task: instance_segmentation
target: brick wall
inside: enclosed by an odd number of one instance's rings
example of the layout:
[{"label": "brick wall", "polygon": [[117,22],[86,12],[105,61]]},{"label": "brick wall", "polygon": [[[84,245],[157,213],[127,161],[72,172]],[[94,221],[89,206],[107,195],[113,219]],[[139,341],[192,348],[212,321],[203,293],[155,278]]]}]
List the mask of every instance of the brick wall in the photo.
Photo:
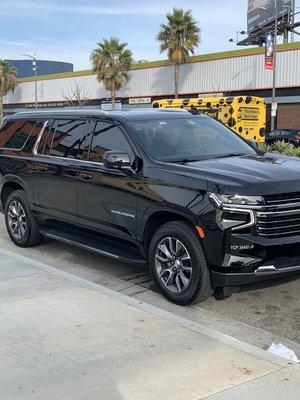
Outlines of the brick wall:
[{"label": "brick wall", "polygon": [[300,104],[280,104],[278,107],[277,124],[277,128],[280,129],[285,128],[296,129],[300,129]]}]

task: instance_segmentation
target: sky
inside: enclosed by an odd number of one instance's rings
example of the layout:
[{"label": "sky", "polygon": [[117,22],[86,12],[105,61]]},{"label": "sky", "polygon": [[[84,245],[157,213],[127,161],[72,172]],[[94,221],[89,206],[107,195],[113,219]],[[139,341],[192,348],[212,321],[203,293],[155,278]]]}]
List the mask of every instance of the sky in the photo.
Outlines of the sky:
[{"label": "sky", "polygon": [[[135,60],[152,60],[163,59],[167,55],[159,53],[159,46],[155,38],[161,24],[165,19],[165,14],[174,7],[191,9],[194,17],[201,29],[201,44],[195,52],[200,54],[237,49],[235,43],[229,43],[229,37],[236,38],[236,31],[246,30],[247,0],[88,0],[0,0],[0,59],[23,59],[22,54],[37,53],[37,58],[70,62],[74,64],[74,70],[89,69],[90,65],[89,57],[91,52],[103,38],[114,36],[119,37],[121,41],[128,42]],[[296,6],[300,8],[300,0],[296,0]]]}]

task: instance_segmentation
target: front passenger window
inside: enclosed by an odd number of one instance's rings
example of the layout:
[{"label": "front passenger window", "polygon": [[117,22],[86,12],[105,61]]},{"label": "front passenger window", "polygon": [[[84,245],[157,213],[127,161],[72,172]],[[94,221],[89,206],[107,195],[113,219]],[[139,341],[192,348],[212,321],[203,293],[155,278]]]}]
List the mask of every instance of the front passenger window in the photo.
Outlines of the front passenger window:
[{"label": "front passenger window", "polygon": [[125,150],[130,154],[132,151],[130,146],[128,142],[120,128],[116,126],[113,122],[107,121],[98,121],[96,124],[91,146],[90,151],[90,161],[102,163],[102,159],[103,155],[106,151],[115,150]]}]

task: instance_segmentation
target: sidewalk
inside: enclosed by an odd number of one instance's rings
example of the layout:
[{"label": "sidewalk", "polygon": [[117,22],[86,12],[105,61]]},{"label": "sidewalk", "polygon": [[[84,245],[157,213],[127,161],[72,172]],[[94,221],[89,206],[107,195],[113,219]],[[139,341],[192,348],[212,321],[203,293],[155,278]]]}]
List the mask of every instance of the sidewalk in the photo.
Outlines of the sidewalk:
[{"label": "sidewalk", "polygon": [[297,399],[300,388],[300,368],[250,345],[144,303],[101,286],[8,251],[0,250],[0,400],[31,399],[50,400],[147,400],[196,400],[207,397],[214,400],[239,399]]}]

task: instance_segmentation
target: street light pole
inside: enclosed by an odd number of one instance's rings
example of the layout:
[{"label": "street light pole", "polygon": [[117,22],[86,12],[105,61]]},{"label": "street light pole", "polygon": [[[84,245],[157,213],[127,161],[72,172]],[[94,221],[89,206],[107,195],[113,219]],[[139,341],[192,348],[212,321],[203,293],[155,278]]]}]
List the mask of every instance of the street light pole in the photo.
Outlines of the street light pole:
[{"label": "street light pole", "polygon": [[33,67],[34,74],[35,78],[35,106],[36,110],[38,108],[37,95],[37,65],[36,54],[34,54],[32,63]]},{"label": "street light pole", "polygon": [[[274,7],[275,13],[274,37],[273,40],[273,70],[272,79],[272,95],[271,116],[271,130],[272,132],[275,128],[275,119],[277,111],[277,105],[275,105],[276,99],[276,80],[277,58],[276,60],[277,52],[277,46],[278,24],[278,7],[277,0],[273,0]],[[271,12],[265,7],[258,7],[262,10],[266,12]]]},{"label": "street light pole", "polygon": [[34,82],[35,90],[35,106],[36,110],[38,108],[37,91],[37,63],[36,54],[34,53],[33,55],[27,54],[23,54],[21,55],[26,56],[32,59],[32,68],[34,72],[34,76],[35,78]]}]

